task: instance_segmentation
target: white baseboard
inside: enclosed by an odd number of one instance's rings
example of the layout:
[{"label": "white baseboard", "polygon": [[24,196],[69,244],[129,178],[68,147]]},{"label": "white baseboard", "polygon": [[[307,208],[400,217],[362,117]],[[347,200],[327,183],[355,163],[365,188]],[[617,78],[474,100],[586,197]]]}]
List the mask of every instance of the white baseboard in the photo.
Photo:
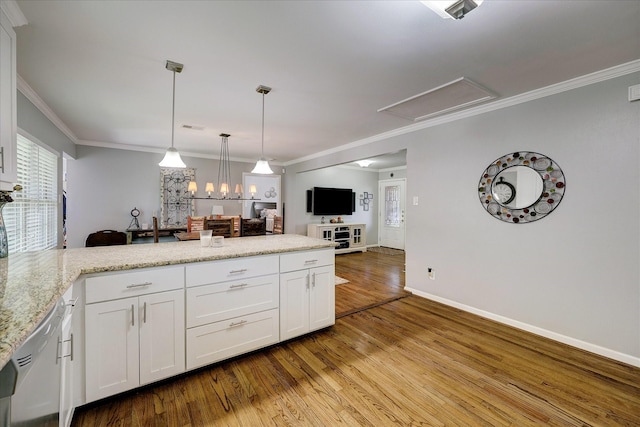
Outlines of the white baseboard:
[{"label": "white baseboard", "polygon": [[450,300],[408,287],[404,289],[415,295],[428,299],[489,319],[547,338],[593,353],[615,360],[640,368],[640,358],[636,357],[580,340],[515,320]]}]

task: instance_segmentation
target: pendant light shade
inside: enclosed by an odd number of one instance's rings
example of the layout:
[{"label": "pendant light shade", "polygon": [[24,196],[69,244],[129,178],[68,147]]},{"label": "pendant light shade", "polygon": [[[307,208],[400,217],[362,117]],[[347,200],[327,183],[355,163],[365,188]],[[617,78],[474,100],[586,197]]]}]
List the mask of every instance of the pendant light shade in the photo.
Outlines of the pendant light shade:
[{"label": "pendant light shade", "polygon": [[183,162],[177,149],[171,147],[167,149],[167,150],[163,159],[158,165],[162,167],[177,168],[186,168],[186,164]]},{"label": "pendant light shade", "polygon": [[166,65],[166,69],[173,72],[173,85],[172,108],[172,124],[171,147],[167,149],[165,156],[159,164],[160,167],[179,168],[186,168],[186,164],[182,160],[178,151],[174,147],[174,138],[175,116],[175,76],[176,72],[180,73],[183,69],[183,65],[172,61],[167,60]]},{"label": "pendant light shade", "polygon": [[270,167],[267,160],[263,158],[259,159],[261,160],[258,160],[253,170],[252,169],[252,173],[257,174],[273,174],[273,172]]},{"label": "pendant light shade", "polygon": [[263,101],[262,110],[262,154],[256,165],[252,171],[252,173],[259,174],[273,174],[268,162],[264,156],[264,96],[270,92],[271,88],[261,85],[256,88],[257,92],[262,94]]}]

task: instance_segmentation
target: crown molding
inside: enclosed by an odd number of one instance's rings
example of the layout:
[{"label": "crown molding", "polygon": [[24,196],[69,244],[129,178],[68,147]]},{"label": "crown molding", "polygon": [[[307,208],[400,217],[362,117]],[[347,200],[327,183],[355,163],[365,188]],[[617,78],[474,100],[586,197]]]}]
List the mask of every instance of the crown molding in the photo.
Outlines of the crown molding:
[{"label": "crown molding", "polygon": [[[153,153],[160,154],[165,154],[166,149],[161,148],[128,144],[122,144],[99,141],[77,140],[76,145],[106,148],[121,150]],[[179,150],[181,156],[217,160],[221,159],[220,158],[219,154],[212,154],[191,152]],[[230,161],[234,162],[254,164],[258,159],[251,159],[235,157],[230,157]],[[270,161],[270,164],[281,166],[281,163]]]},{"label": "crown molding", "polygon": [[284,167],[348,150],[409,133],[474,116],[509,107],[539,99],[629,74],[640,71],[640,59],[602,70],[515,96],[498,100],[475,107],[434,118],[379,134],[307,156],[285,162]]},{"label": "crown molding", "polygon": [[76,136],[45,102],[26,82],[19,74],[17,77],[17,89],[64,134],[74,143],[78,145],[78,139]]},{"label": "crown molding", "polygon": [[0,9],[2,10],[9,20],[9,21],[14,28],[28,24],[28,21],[15,0],[2,0],[0,3]]}]

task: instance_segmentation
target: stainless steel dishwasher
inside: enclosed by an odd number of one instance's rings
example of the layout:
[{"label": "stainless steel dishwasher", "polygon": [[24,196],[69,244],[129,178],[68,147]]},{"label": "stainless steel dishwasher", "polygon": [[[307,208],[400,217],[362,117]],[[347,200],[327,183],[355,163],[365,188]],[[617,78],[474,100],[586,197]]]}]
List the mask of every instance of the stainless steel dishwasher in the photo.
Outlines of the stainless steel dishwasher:
[{"label": "stainless steel dishwasher", "polygon": [[60,300],[14,354],[11,359],[0,372],[1,385],[0,390],[0,426],[22,427],[41,426],[58,426],[59,422],[60,396],[60,358],[61,328],[65,310],[64,302]]}]

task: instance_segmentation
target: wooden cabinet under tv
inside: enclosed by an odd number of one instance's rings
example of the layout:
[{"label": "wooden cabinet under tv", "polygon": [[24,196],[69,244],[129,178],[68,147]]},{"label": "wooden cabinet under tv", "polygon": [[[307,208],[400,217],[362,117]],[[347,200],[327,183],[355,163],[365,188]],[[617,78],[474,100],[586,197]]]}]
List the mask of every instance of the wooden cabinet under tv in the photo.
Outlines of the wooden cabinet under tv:
[{"label": "wooden cabinet under tv", "polygon": [[308,224],[307,231],[308,236],[322,239],[340,244],[336,248],[335,254],[359,251],[366,252],[366,224],[342,223],[330,223],[328,224]]}]

